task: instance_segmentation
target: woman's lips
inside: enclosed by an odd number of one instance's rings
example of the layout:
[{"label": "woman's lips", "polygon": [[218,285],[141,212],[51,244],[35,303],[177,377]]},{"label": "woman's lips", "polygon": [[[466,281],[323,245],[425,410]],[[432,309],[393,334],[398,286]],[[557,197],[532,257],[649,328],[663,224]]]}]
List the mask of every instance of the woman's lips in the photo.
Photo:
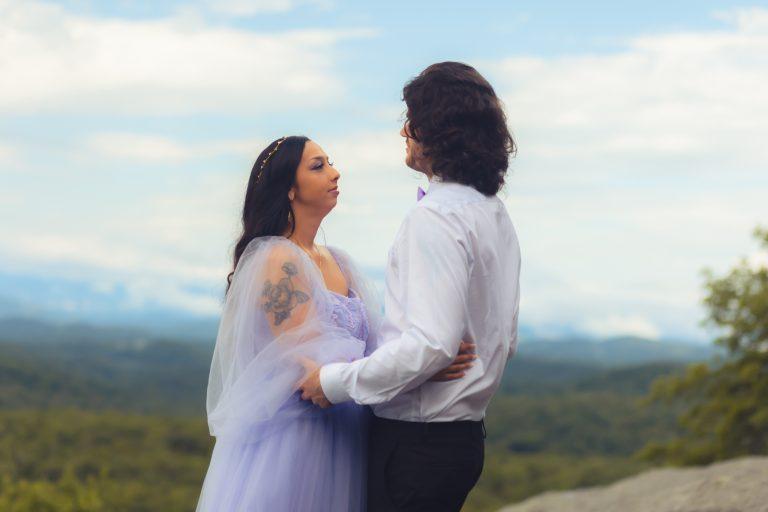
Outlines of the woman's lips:
[{"label": "woman's lips", "polygon": [[338,188],[334,188],[329,191],[329,193],[335,196],[337,196],[339,195],[339,191]]}]

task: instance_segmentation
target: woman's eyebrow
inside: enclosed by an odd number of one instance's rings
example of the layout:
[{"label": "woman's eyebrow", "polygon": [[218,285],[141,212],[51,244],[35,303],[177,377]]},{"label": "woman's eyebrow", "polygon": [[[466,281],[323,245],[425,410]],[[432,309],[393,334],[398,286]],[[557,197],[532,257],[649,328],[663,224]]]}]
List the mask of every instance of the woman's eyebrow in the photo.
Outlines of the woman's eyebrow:
[{"label": "woman's eyebrow", "polygon": [[317,159],[322,160],[327,157],[320,155],[312,157],[311,158],[310,160],[315,160]]}]

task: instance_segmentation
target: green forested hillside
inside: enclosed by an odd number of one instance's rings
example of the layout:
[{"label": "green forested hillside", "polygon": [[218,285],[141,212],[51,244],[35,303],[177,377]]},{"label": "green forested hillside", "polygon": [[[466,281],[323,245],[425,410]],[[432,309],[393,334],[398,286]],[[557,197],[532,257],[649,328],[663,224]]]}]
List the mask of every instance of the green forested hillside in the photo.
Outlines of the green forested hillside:
[{"label": "green forested hillside", "polygon": [[601,366],[588,373],[579,365],[579,378],[563,381],[559,376],[557,382],[533,378],[527,385],[538,390],[532,393],[506,392],[495,395],[487,414],[486,462],[480,481],[469,497],[465,511],[490,511],[550,489],[567,489],[608,483],[651,467],[648,462],[637,460],[632,456],[651,439],[668,439],[679,431],[675,420],[678,411],[670,407],[643,407],[638,402],[647,391],[653,379],[681,368],[680,363],[651,363],[606,370]]},{"label": "green forested hillside", "polygon": [[4,512],[69,512],[156,511],[179,512],[193,510],[212,446],[205,424],[202,420],[138,415],[105,411],[97,413],[80,410],[53,409],[45,411],[21,410],[0,412],[0,509]]},{"label": "green forested hillside", "polygon": [[[204,399],[212,346],[160,340],[150,340],[121,341],[73,340],[48,343],[38,340],[0,342],[0,511],[193,511],[213,445],[204,418]],[[570,362],[551,357],[518,356],[509,363],[502,387],[487,414],[486,464],[480,483],[470,496],[465,511],[487,511],[548,489],[559,489],[609,482],[648,467],[648,463],[635,460],[630,456],[650,439],[665,439],[675,433],[673,410],[640,407],[635,400],[646,393],[653,378],[680,369],[681,363],[651,363],[619,367],[585,361]]]},{"label": "green forested hillside", "polygon": [[202,416],[205,410],[205,396],[212,346],[158,340],[131,342],[72,341],[54,344],[38,342],[0,342],[0,409],[20,407],[83,407],[89,409],[113,408],[128,411],[171,415]]}]

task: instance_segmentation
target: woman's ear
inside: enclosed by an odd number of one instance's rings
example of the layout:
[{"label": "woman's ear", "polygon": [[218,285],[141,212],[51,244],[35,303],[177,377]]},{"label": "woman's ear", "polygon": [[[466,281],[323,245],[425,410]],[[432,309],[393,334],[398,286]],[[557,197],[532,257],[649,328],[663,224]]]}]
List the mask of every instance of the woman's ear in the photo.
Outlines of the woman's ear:
[{"label": "woman's ear", "polygon": [[291,188],[288,193],[288,195],[289,201],[293,201],[295,196],[295,193],[294,188]]}]

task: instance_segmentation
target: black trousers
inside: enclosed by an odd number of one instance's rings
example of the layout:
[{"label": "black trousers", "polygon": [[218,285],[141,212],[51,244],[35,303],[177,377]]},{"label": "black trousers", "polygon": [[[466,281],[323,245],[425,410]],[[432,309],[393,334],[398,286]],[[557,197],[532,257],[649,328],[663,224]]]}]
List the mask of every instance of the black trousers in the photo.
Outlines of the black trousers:
[{"label": "black trousers", "polygon": [[483,421],[425,422],[411,422],[381,418],[372,415],[369,432],[368,457],[367,512],[459,512],[468,494],[480,477],[484,462],[484,448],[485,430]]}]

